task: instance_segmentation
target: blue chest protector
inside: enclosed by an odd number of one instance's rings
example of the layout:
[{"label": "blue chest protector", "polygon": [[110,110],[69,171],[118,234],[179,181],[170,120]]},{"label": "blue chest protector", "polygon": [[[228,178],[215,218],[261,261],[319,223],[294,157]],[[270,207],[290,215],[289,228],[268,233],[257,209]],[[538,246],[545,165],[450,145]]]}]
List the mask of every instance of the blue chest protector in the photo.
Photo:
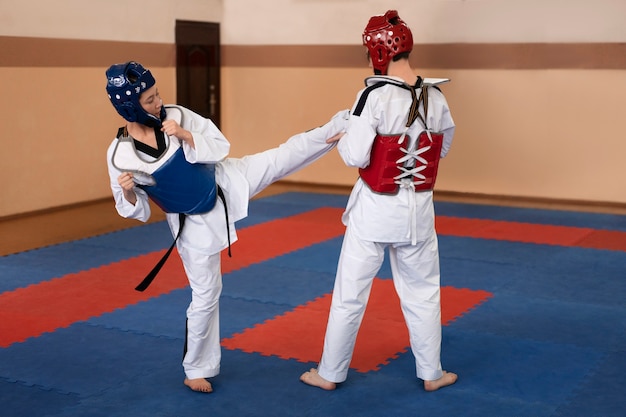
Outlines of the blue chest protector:
[{"label": "blue chest protector", "polygon": [[162,210],[168,213],[179,213],[179,229],[176,238],[166,253],[150,272],[135,289],[143,292],[152,282],[168,258],[182,232],[185,219],[185,215],[205,213],[213,209],[218,195],[224,204],[228,242],[228,255],[231,256],[228,214],[225,196],[215,181],[215,164],[195,164],[188,162],[185,158],[183,148],[178,148],[168,160],[151,174],[157,184],[151,185],[139,185]]},{"label": "blue chest protector", "polygon": [[217,187],[215,180],[215,164],[194,164],[187,161],[182,147],[177,149],[169,159],[152,174],[157,184],[151,186],[139,185],[156,204],[166,213],[200,214],[210,211],[216,203]]}]

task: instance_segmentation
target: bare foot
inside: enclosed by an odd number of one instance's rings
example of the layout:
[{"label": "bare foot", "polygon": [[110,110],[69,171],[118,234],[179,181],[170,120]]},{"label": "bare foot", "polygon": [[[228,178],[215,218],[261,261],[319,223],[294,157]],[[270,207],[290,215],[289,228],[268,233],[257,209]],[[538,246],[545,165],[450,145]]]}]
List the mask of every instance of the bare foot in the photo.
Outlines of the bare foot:
[{"label": "bare foot", "polygon": [[192,390],[198,392],[206,393],[210,393],[213,391],[212,386],[207,380],[203,378],[191,379],[185,378],[184,383],[187,386]]},{"label": "bare foot", "polygon": [[311,368],[310,371],[306,372],[301,375],[300,380],[306,384],[326,390],[333,390],[336,388],[336,384],[332,382],[326,380],[320,376],[315,368]]},{"label": "bare foot", "polygon": [[435,391],[443,387],[454,384],[457,380],[458,377],[457,374],[451,372],[443,371],[443,376],[436,380],[424,380],[424,387],[426,391]]}]

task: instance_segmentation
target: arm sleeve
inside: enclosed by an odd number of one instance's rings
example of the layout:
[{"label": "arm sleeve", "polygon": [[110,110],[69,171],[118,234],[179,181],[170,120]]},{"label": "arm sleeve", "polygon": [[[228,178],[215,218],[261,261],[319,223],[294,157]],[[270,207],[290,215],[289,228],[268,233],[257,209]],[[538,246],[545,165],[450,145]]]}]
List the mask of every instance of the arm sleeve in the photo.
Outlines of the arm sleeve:
[{"label": "arm sleeve", "polygon": [[429,110],[428,120],[428,124],[430,128],[437,132],[441,132],[444,134],[441,155],[442,158],[446,156],[451,146],[455,130],[455,124],[450,111],[447,101],[442,93],[438,89],[431,87],[429,90],[429,98],[431,101],[432,111]]},{"label": "arm sleeve", "polygon": [[194,139],[195,149],[190,146],[184,141],[182,145],[187,160],[192,163],[216,163],[221,161],[227,157],[230,149],[230,144],[226,138],[213,122],[187,109],[183,108],[183,119],[181,125],[183,128],[190,131]]},{"label": "arm sleeve", "polygon": [[137,197],[137,202],[133,205],[125,199],[122,188],[118,183],[117,179],[122,172],[115,168],[111,163],[111,159],[116,139],[109,147],[107,153],[107,162],[110,181],[110,185],[115,202],[115,206],[118,213],[121,217],[136,219],[145,222],[150,218],[151,211],[147,194],[142,189],[135,187],[134,191]]},{"label": "arm sleeve", "polygon": [[351,111],[346,134],[342,137],[337,146],[338,152],[346,165],[352,167],[364,168],[369,165],[372,145],[377,133],[375,128],[378,124],[378,116],[372,112],[376,108],[374,98],[370,95],[359,115],[354,116],[354,109],[359,101],[361,90]]}]

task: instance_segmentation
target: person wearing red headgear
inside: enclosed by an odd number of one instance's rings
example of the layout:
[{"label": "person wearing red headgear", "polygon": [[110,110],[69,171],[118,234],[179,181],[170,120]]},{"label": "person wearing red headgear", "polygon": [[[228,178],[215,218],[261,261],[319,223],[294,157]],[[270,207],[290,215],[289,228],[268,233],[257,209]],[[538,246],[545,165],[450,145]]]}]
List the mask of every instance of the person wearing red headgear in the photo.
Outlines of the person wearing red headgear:
[{"label": "person wearing red headgear", "polygon": [[[325,125],[293,136],[279,147],[240,158],[227,158],[230,144],[212,121],[182,106],[164,105],[152,74],[140,64],[132,61],[113,65],[106,71],[108,96],[113,106],[126,122],[118,131],[107,152],[108,171],[117,211],[123,217],[147,221],[151,214],[150,198],[164,211],[191,288],[191,301],[187,310],[187,324],[183,367],[185,374],[184,384],[194,391],[208,393],[214,390],[208,379],[219,374],[221,358],[219,322],[219,300],[222,288],[220,252],[237,240],[235,222],[248,216],[248,200],[274,182],[312,163],[335,147],[347,123],[348,110],[340,111]],[[151,272],[136,289],[143,292],[154,276]]]},{"label": "person wearing red headgear", "polygon": [[434,222],[433,190],[440,158],[446,155],[450,147],[455,128],[445,97],[436,85],[449,79],[424,79],[416,74],[409,63],[409,53],[413,50],[412,32],[395,10],[389,10],[383,15],[371,17],[363,33],[363,41],[375,74],[365,80],[366,87],[359,92],[351,113],[346,133],[339,142],[337,148],[346,165],[359,168],[359,177],[350,195],[342,220],[347,226],[339,259],[322,356],[318,366],[302,374],[300,378],[304,383],[327,390],[334,390],[338,384],[346,380],[359,328],[366,308],[374,277],[381,267],[386,248],[389,252],[393,279],[409,333],[411,349],[415,359],[417,377],[422,380],[425,390],[433,391],[456,382],[457,374],[442,370],[440,358],[441,347],[440,279],[438,243]]}]

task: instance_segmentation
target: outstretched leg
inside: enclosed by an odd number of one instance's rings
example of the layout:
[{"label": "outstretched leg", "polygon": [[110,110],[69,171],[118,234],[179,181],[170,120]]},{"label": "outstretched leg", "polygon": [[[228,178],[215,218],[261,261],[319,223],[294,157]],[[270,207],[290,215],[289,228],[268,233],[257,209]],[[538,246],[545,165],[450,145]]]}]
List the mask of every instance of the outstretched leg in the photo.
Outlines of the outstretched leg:
[{"label": "outstretched leg", "polygon": [[329,122],[322,126],[293,136],[284,143],[275,148],[241,158],[230,158],[224,162],[232,165],[243,173],[249,184],[249,197],[251,198],[273,183],[293,173],[302,169],[316,161],[335,147],[338,135],[345,131],[350,111],[346,110],[337,113]]}]

